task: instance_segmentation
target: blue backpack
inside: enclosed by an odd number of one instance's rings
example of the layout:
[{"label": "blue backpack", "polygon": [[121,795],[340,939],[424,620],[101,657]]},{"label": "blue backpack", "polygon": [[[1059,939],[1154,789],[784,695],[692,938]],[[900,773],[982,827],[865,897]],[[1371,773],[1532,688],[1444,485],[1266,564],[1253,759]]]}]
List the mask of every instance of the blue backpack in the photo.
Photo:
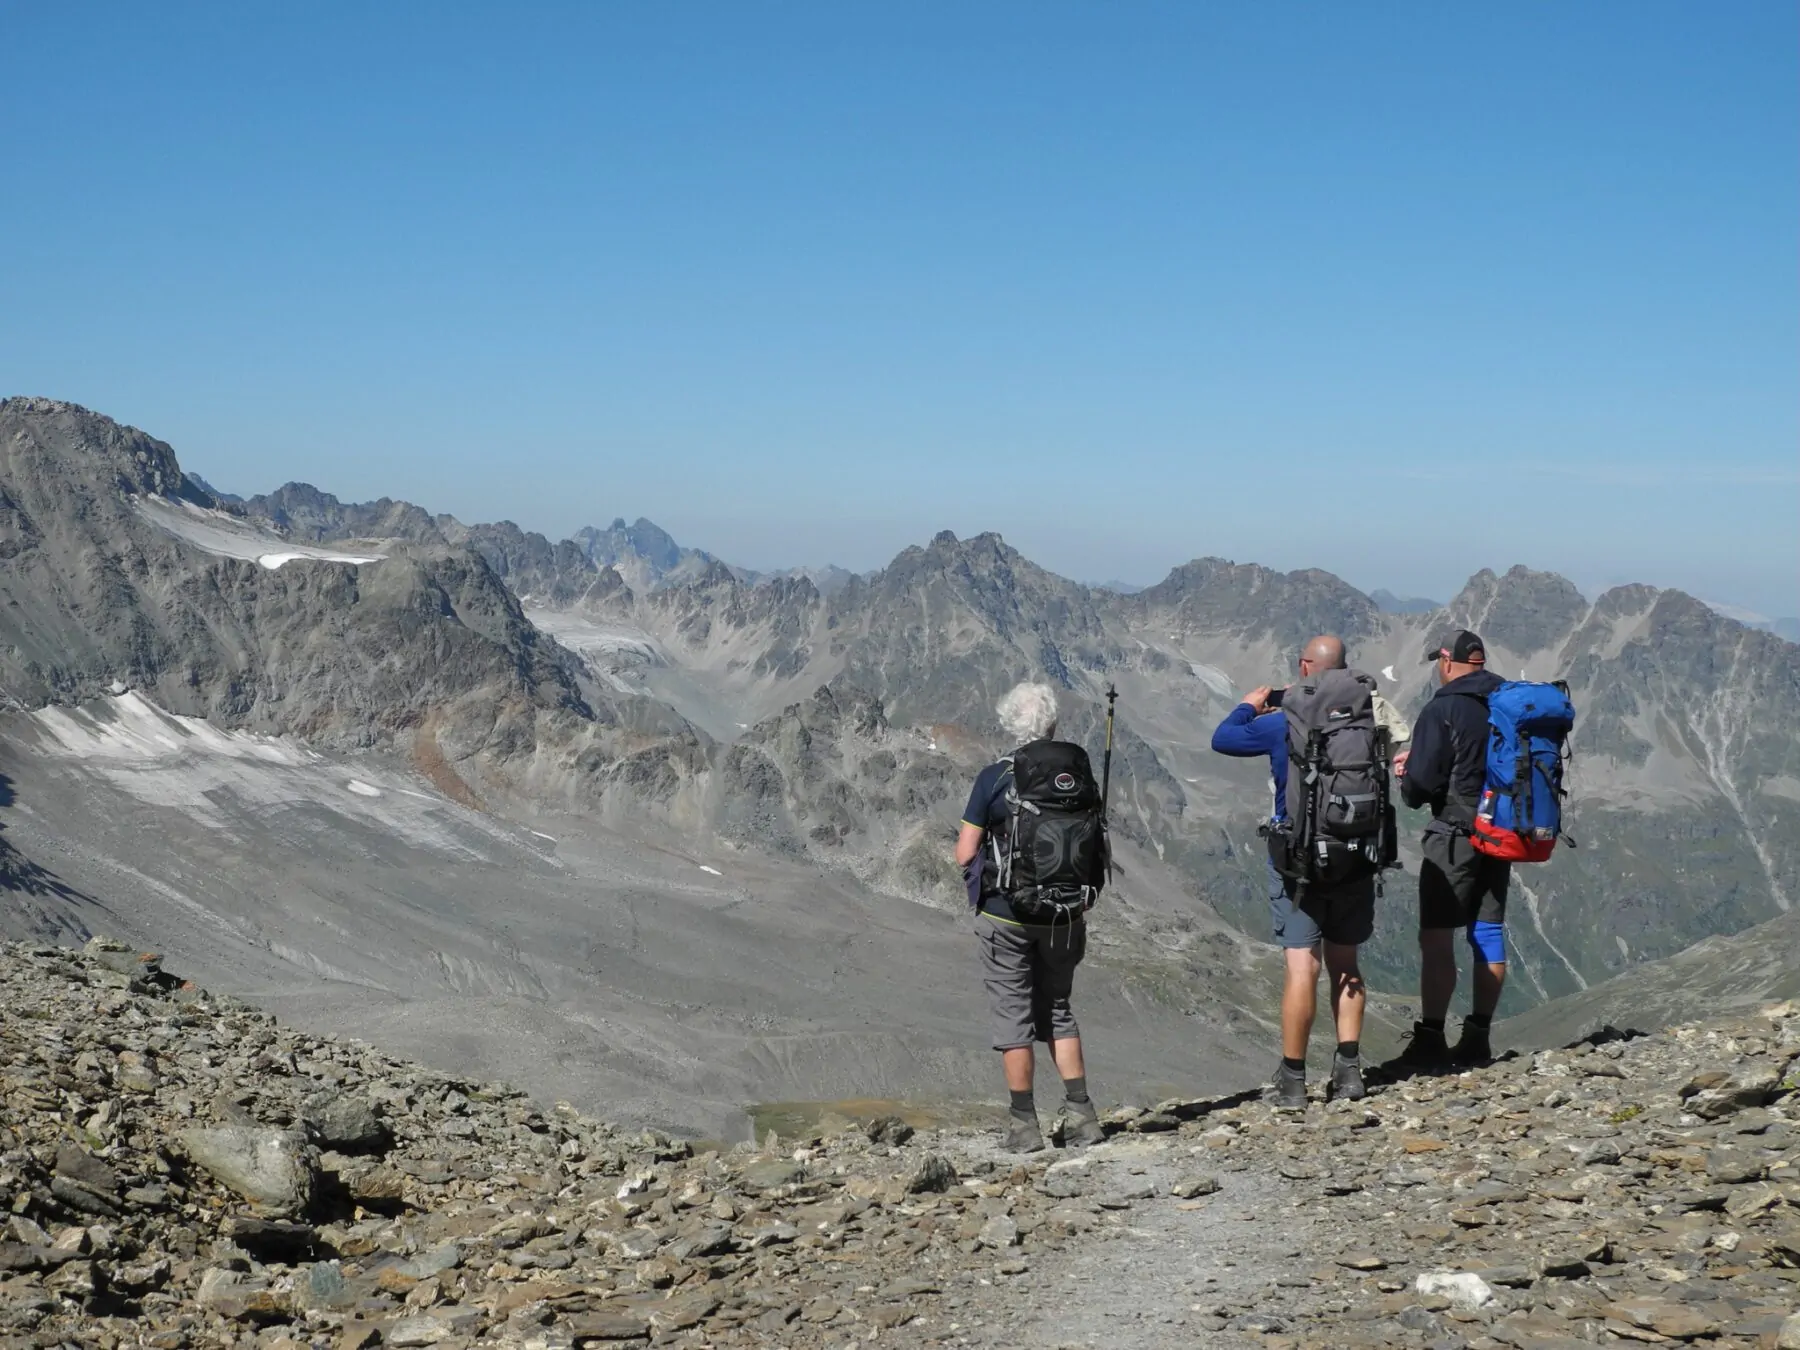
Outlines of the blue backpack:
[{"label": "blue backpack", "polygon": [[1488,696],[1489,737],[1485,781],[1471,836],[1475,849],[1506,861],[1541,862],[1548,859],[1562,833],[1563,774],[1575,713],[1566,684],[1519,681],[1504,683]]}]

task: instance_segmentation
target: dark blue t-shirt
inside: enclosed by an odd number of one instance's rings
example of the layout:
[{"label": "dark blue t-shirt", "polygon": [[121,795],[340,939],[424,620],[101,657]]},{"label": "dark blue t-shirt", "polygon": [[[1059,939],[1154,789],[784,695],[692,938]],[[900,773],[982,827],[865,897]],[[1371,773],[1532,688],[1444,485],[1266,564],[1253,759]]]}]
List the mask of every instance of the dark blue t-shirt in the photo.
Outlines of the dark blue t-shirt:
[{"label": "dark blue t-shirt", "polygon": [[962,818],[964,824],[976,826],[986,832],[981,851],[966,874],[971,906],[991,918],[1008,923],[1018,923],[1004,896],[988,885],[980,885],[984,877],[991,883],[992,842],[996,832],[1007,827],[1009,814],[1004,796],[1013,771],[1009,763],[1002,762],[988,765],[977,776]]}]

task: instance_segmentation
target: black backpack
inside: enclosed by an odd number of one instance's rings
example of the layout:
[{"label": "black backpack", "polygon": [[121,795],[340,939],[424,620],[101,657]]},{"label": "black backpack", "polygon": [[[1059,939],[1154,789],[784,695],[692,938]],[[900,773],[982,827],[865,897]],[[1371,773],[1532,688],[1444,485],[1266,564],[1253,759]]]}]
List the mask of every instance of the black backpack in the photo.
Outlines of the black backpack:
[{"label": "black backpack", "polygon": [[1388,735],[1376,722],[1373,706],[1374,679],[1359,672],[1338,669],[1323,671],[1286,689],[1281,707],[1286,719],[1288,756],[1287,797],[1289,822],[1269,832],[1270,857],[1279,873],[1303,884],[1340,885],[1372,877],[1398,860],[1397,829],[1390,796]]},{"label": "black backpack", "polygon": [[1079,916],[1091,907],[1108,878],[1110,859],[1102,791],[1083,747],[1063,741],[1039,740],[1018,749],[1009,761],[1011,780],[1006,789],[1007,821],[993,836],[998,887],[1021,922],[1048,923]]}]

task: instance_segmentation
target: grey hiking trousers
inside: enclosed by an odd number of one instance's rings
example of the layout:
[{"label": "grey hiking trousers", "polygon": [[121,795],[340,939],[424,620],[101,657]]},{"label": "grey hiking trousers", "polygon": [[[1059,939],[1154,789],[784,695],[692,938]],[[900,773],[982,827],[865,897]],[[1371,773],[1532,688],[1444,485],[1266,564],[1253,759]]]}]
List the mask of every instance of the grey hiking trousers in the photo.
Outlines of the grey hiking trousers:
[{"label": "grey hiking trousers", "polygon": [[1084,920],[1050,926],[1018,924],[978,914],[975,920],[985,986],[989,996],[994,1049],[1002,1051],[1079,1036],[1079,1029],[1070,1002],[1074,973],[1085,954],[1086,934]]}]

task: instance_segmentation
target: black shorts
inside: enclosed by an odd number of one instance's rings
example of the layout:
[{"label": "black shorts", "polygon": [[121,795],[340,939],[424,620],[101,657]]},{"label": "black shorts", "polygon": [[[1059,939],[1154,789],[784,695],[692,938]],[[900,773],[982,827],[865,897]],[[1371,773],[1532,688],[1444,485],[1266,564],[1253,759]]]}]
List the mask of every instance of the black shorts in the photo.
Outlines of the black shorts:
[{"label": "black shorts", "polygon": [[1308,949],[1317,947],[1321,941],[1341,946],[1357,946],[1370,940],[1374,930],[1375,882],[1373,877],[1336,887],[1305,886],[1297,904],[1294,898],[1295,883],[1276,872],[1271,862],[1267,872],[1274,943],[1286,949]]},{"label": "black shorts", "polygon": [[1420,928],[1425,929],[1459,929],[1477,922],[1504,923],[1511,864],[1477,851],[1467,836],[1433,831],[1425,833],[1422,843],[1423,857],[1420,874]]}]

